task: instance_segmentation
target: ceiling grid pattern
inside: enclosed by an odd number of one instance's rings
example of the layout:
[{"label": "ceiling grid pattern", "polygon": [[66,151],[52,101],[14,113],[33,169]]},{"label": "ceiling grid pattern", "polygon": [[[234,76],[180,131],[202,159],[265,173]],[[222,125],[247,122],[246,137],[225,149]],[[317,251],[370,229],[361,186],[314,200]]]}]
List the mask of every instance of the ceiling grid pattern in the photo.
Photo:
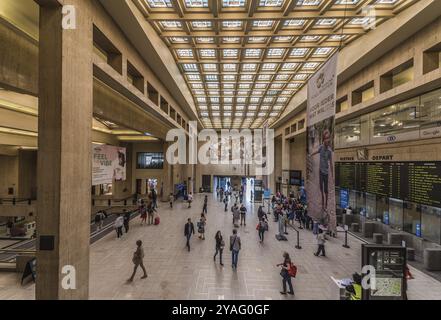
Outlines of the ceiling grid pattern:
[{"label": "ceiling grid pattern", "polygon": [[317,71],[323,63],[339,49],[353,41],[369,31],[371,26],[376,26],[393,17],[416,1],[413,0],[133,0],[143,13],[146,19],[153,27],[169,48],[192,94],[202,123],[208,128],[259,128],[267,119],[271,122],[278,118],[295,94],[306,84],[309,77]]}]

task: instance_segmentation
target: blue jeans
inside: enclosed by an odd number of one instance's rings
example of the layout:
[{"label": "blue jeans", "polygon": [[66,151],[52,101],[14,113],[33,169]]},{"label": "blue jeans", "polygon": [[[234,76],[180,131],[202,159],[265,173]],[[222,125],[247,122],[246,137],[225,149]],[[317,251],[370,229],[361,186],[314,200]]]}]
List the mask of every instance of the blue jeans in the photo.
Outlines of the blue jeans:
[{"label": "blue jeans", "polygon": [[236,268],[237,268],[238,259],[239,251],[237,250],[232,250],[232,266]]}]

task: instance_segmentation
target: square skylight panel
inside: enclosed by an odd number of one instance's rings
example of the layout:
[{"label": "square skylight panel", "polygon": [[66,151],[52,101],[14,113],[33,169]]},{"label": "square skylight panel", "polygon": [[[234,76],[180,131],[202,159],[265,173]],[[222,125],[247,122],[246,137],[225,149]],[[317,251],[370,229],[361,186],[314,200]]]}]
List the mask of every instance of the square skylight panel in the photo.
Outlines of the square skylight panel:
[{"label": "square skylight panel", "polygon": [[223,75],[223,81],[236,81],[236,75],[232,75],[226,74],[227,75]]},{"label": "square skylight panel", "polygon": [[288,71],[295,70],[295,68],[299,65],[296,63],[284,63],[282,66],[282,70],[284,71]]},{"label": "square skylight panel", "polygon": [[182,69],[183,67],[184,71],[189,72],[197,72],[198,70],[197,65],[195,64],[182,64]]},{"label": "square skylight panel", "polygon": [[247,63],[242,65],[242,70],[245,71],[255,71],[257,68],[257,64],[253,64]]},{"label": "square skylight panel", "polygon": [[292,36],[278,36],[274,38],[274,41],[277,42],[290,42],[295,38]]},{"label": "square skylight panel", "polygon": [[295,74],[293,79],[296,80],[300,81],[302,80],[306,80],[308,78],[308,74]]},{"label": "square skylight panel", "polygon": [[232,109],[232,106],[230,105],[224,105],[223,109],[229,111],[233,110]]},{"label": "square skylight panel", "polygon": [[200,81],[201,79],[200,75],[198,74],[187,74],[187,77],[189,81]]},{"label": "square skylight panel", "polygon": [[283,3],[286,0],[260,0],[259,2],[259,6],[262,7],[281,7]]},{"label": "square skylight panel", "polygon": [[264,29],[271,28],[273,26],[274,22],[274,20],[254,20],[252,24],[253,27],[258,28],[266,28]]},{"label": "square skylight panel", "polygon": [[252,81],[254,77],[254,75],[248,74],[243,74],[240,76],[240,80],[243,81]]},{"label": "square skylight panel", "polygon": [[224,58],[229,58],[229,59],[233,58],[237,58],[239,53],[239,50],[237,49],[223,49],[222,53]]},{"label": "square skylight panel", "polygon": [[240,43],[241,39],[240,37],[223,37],[222,40],[223,43],[233,44]]},{"label": "square skylight panel", "polygon": [[321,48],[317,48],[314,52],[313,55],[316,56],[326,56],[330,54],[332,50],[332,48],[328,47],[319,47]]},{"label": "square skylight panel", "polygon": [[309,48],[293,48],[290,54],[290,56],[295,57],[304,57],[307,53],[309,50]]},{"label": "square skylight panel", "polygon": [[147,2],[150,8],[171,8],[172,6],[171,0],[147,0]]},{"label": "square skylight panel", "polygon": [[262,74],[258,76],[258,80],[261,81],[267,81],[271,80],[272,77],[273,76],[268,74],[264,75],[266,74]]},{"label": "square skylight panel", "polygon": [[203,67],[204,71],[216,72],[217,70],[217,65],[215,64],[203,64]]},{"label": "square skylight panel", "polygon": [[266,71],[273,71],[277,68],[278,64],[274,63],[264,63],[262,66],[261,70]]},{"label": "square skylight panel", "polygon": [[214,49],[199,49],[199,54],[201,58],[216,58],[216,50]]},{"label": "square skylight panel", "polygon": [[207,81],[218,81],[218,75],[214,74],[207,74],[209,75],[205,75],[206,82]]},{"label": "square skylight panel", "polygon": [[286,49],[280,48],[269,48],[267,52],[267,57],[272,58],[281,58],[284,54]]},{"label": "square skylight panel", "polygon": [[208,83],[207,86],[209,89],[217,89],[219,88],[219,84],[217,83]]},{"label": "square skylight panel", "polygon": [[317,20],[316,25],[319,26],[325,26],[329,27],[333,26],[337,23],[337,19],[331,19],[323,18],[325,19],[321,19]]},{"label": "square skylight panel", "polygon": [[321,38],[321,36],[304,36],[300,38],[300,41],[303,42],[316,42],[320,40]]},{"label": "square skylight panel", "polygon": [[246,49],[245,52],[245,58],[260,58],[262,53],[262,49]]},{"label": "square skylight panel", "polygon": [[196,42],[202,44],[210,43],[214,43],[214,38],[212,37],[196,37]]},{"label": "square skylight panel", "polygon": [[224,83],[223,86],[224,89],[233,89],[235,86],[235,84],[231,83]]},{"label": "square skylight panel", "polygon": [[248,40],[248,42],[253,43],[263,43],[267,41],[267,37],[249,37]]},{"label": "square skylight panel", "polygon": [[237,103],[245,103],[246,102],[246,98],[242,97],[239,97],[236,99]]},{"label": "square skylight panel", "polygon": [[175,29],[182,28],[182,23],[179,21],[168,20],[166,21],[161,21],[159,22],[161,26],[165,29]]},{"label": "square skylight panel", "polygon": [[[324,0],[297,0],[297,5],[300,6],[316,6],[320,5],[320,3]],[[292,0],[294,1],[296,0]]]},{"label": "square skylight panel", "polygon": [[264,89],[266,88],[268,84],[266,83],[256,83],[255,85],[255,89]]},{"label": "square skylight panel", "polygon": [[191,24],[194,29],[208,29],[212,28],[212,22],[209,20],[200,20],[196,21],[192,21]]},{"label": "square skylight panel", "polygon": [[189,42],[189,38],[187,37],[172,37],[170,38],[169,38],[172,43],[187,43]]},{"label": "square skylight panel", "polygon": [[250,103],[259,103],[261,99],[262,98],[256,97],[251,97],[250,99]]},{"label": "square skylight panel", "polygon": [[243,26],[243,21],[239,20],[226,20],[222,21],[222,28],[227,29],[241,29]]},{"label": "square skylight panel", "polygon": [[288,19],[290,20],[285,20],[283,25],[286,27],[301,27],[305,24],[306,20],[302,19]]},{"label": "square skylight panel", "polygon": [[232,8],[245,7],[246,1],[247,0],[222,0],[222,7],[227,8],[234,7]]},{"label": "square skylight panel", "polygon": [[226,72],[236,72],[237,70],[237,64],[223,64],[223,70]]},{"label": "square skylight panel", "polygon": [[313,62],[308,62],[303,65],[302,69],[307,70],[315,70],[319,65],[319,63]]},{"label": "square skylight panel", "polygon": [[191,49],[176,49],[176,52],[179,58],[193,58],[194,56],[193,50]]},{"label": "square skylight panel", "polygon": [[290,77],[290,75],[288,74],[278,74],[277,76],[276,74],[275,80],[278,81],[285,81],[289,79]]},{"label": "square skylight panel", "polygon": [[208,0],[185,0],[185,6],[188,8],[207,8],[208,6]]}]

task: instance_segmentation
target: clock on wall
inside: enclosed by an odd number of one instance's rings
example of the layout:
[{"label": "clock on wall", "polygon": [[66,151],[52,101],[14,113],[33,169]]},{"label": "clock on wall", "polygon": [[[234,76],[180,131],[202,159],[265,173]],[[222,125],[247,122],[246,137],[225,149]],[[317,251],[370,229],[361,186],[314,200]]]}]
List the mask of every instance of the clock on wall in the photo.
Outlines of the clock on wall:
[{"label": "clock on wall", "polygon": [[361,161],[365,161],[368,160],[368,150],[366,149],[358,149],[357,152],[357,160]]}]

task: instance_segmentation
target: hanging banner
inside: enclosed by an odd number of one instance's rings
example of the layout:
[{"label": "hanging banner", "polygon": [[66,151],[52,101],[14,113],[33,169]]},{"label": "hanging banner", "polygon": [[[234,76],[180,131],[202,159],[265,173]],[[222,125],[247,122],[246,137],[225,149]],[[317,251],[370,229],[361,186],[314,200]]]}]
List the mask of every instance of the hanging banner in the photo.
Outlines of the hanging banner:
[{"label": "hanging banner", "polygon": [[336,213],[335,190],[334,159],[334,137],[337,79],[337,66],[338,56],[336,53],[308,82],[308,92],[307,115],[308,122],[307,135],[307,178],[306,189],[308,210],[308,214],[314,219],[332,231],[336,231]]},{"label": "hanging banner", "polygon": [[109,184],[113,182],[113,180],[120,181],[126,181],[126,150],[125,148],[106,145],[98,145],[94,144],[92,147],[92,185]]}]

